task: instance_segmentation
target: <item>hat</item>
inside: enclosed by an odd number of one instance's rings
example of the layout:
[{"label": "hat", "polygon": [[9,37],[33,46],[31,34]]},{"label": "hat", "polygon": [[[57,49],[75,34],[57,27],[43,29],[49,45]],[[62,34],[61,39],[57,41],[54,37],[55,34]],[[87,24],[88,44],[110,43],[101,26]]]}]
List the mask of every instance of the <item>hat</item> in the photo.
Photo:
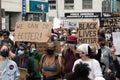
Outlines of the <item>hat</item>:
[{"label": "hat", "polygon": [[76,33],[76,30],[73,30],[70,32],[75,33]]},{"label": "hat", "polygon": [[95,80],[106,80],[102,77],[96,77]]},{"label": "hat", "polygon": [[86,54],[88,54],[88,48],[89,44],[81,44],[80,47],[79,45],[77,49],[80,50]]},{"label": "hat", "polygon": [[68,36],[67,39],[67,43],[77,43],[77,37],[75,36]]},{"label": "hat", "polygon": [[22,42],[18,45],[20,46],[26,49],[27,49],[27,45],[24,43]]}]

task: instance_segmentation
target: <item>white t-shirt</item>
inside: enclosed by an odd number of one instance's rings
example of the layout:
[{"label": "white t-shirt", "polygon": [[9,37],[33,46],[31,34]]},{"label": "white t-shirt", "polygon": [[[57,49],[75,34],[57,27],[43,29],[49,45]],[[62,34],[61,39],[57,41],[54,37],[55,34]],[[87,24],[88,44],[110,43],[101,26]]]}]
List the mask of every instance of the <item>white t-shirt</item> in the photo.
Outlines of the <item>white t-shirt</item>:
[{"label": "white t-shirt", "polygon": [[79,62],[86,63],[88,64],[90,69],[91,69],[90,73],[88,77],[92,80],[93,80],[97,77],[102,77],[103,75],[102,76],[102,71],[100,65],[98,61],[94,59],[90,59],[89,61],[84,61],[81,59],[79,59],[75,61],[73,67],[72,71],[74,72],[75,65],[81,63]]}]

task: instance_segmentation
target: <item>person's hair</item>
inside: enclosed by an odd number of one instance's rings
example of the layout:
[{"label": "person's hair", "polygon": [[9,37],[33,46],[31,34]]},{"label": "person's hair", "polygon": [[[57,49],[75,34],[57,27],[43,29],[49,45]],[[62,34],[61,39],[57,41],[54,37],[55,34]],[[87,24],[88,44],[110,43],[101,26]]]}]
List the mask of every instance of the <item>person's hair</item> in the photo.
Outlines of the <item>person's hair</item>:
[{"label": "person's hair", "polygon": [[37,46],[35,42],[33,42],[30,44],[30,48],[34,43],[36,49],[37,47]]},{"label": "person's hair", "polygon": [[2,36],[3,32],[4,31],[0,31],[0,36]]},{"label": "person's hair", "polygon": [[64,77],[68,80],[90,80],[88,77],[90,71],[91,69],[87,66],[89,65],[85,63],[81,63],[81,62],[75,66],[74,72],[70,73],[69,73]]},{"label": "person's hair", "polygon": [[4,29],[3,34],[6,33],[8,37],[10,34],[10,32],[6,30],[5,31]]},{"label": "person's hair", "polygon": [[6,45],[2,45],[1,48],[4,46],[6,46],[8,48],[0,50],[0,55],[3,57],[8,57],[9,55],[9,50],[8,46]]},{"label": "person's hair", "polygon": [[90,67],[89,69],[88,64],[84,63],[80,63],[76,65],[74,70],[74,74],[76,78],[81,78],[85,80],[89,80],[88,76],[90,71]]},{"label": "person's hair", "polygon": [[89,45],[88,48],[88,55],[91,59],[93,57],[91,53],[92,53],[92,51]]}]

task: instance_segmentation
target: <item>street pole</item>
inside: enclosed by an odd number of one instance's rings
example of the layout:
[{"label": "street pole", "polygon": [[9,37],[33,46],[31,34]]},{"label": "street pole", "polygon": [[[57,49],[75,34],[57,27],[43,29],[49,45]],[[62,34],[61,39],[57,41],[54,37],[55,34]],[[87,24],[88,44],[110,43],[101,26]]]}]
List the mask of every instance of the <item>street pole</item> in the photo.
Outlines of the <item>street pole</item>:
[{"label": "street pole", "polygon": [[2,13],[1,10],[2,12],[1,7],[1,0],[0,1],[0,30],[2,30]]},{"label": "street pole", "polygon": [[41,5],[42,15],[42,22],[46,21],[45,20],[44,17],[45,19],[44,13],[45,5],[43,4]]},{"label": "street pole", "polygon": [[56,8],[57,14],[57,18],[59,18],[59,14],[58,7],[58,0],[56,0]]}]

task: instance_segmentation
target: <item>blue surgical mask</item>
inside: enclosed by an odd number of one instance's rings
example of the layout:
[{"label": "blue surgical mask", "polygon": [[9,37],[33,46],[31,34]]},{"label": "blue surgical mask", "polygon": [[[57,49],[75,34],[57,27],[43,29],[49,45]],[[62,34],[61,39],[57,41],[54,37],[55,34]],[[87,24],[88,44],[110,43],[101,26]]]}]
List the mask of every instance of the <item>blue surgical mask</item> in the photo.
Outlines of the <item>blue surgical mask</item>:
[{"label": "blue surgical mask", "polygon": [[18,56],[20,56],[24,54],[24,50],[18,50]]}]

